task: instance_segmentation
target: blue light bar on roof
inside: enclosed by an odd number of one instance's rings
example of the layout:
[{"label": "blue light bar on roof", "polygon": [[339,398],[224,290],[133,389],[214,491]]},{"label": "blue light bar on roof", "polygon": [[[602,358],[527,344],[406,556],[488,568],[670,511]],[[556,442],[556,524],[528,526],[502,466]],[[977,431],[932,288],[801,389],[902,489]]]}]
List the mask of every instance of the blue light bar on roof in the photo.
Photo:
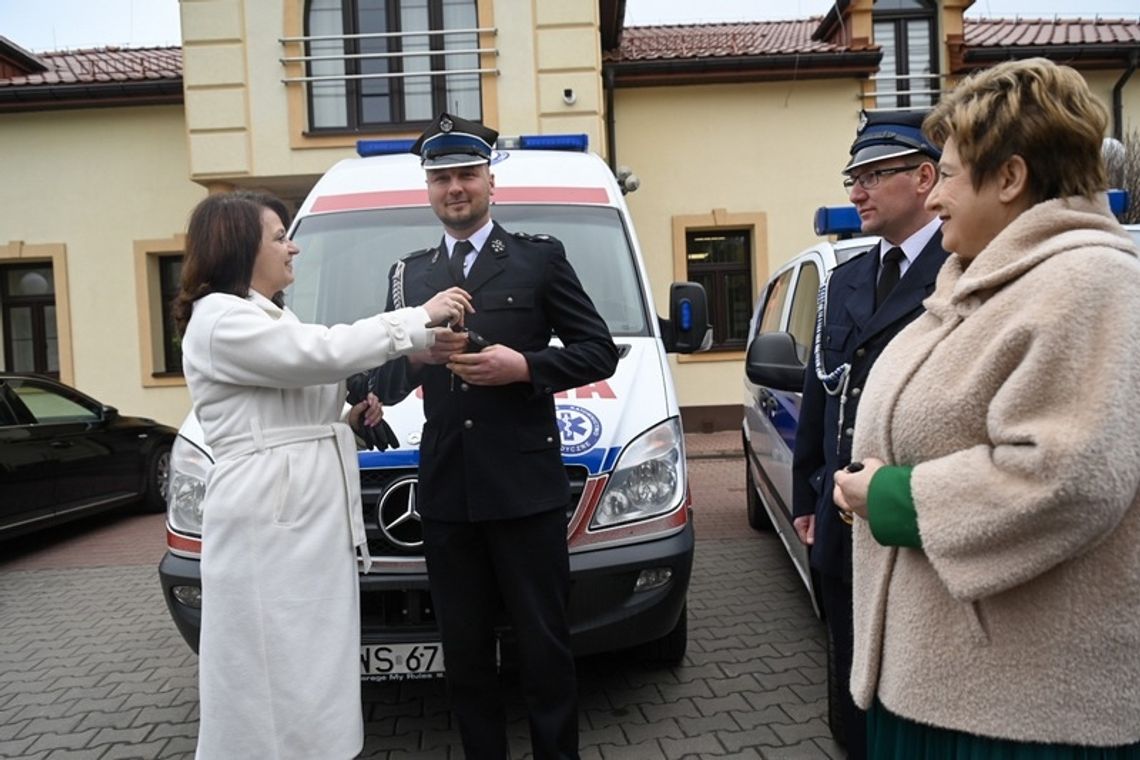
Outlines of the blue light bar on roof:
[{"label": "blue light bar on roof", "polygon": [[814,224],[815,234],[822,236],[827,235],[848,235],[861,232],[861,222],[858,212],[853,205],[842,206],[820,207],[815,211]]},{"label": "blue light bar on roof", "polygon": [[377,139],[373,140],[357,140],[357,152],[359,156],[364,157],[408,153],[415,142],[415,139]]},{"label": "blue light bar on roof", "polygon": [[537,135],[523,135],[519,137],[519,148],[526,150],[546,150],[584,152],[588,150],[588,134],[577,134]]},{"label": "blue light bar on roof", "polygon": [[1107,193],[1110,209],[1114,216],[1119,218],[1128,210],[1130,199],[1128,190],[1120,189],[1109,189]]}]

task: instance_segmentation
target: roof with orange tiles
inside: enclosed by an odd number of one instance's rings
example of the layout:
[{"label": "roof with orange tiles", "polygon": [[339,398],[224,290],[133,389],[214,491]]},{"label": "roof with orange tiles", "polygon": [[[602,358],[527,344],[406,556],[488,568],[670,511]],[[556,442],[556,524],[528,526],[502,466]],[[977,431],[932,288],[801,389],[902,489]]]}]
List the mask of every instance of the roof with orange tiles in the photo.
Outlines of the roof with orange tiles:
[{"label": "roof with orange tiles", "polygon": [[144,105],[182,103],[182,50],[178,47],[123,48],[113,47],[32,54],[0,36],[0,111],[25,111],[64,108],[102,107],[116,105]]},{"label": "roof with orange tiles", "polygon": [[624,29],[619,48],[608,53],[606,59],[613,62],[772,55],[806,53],[834,53],[847,49],[840,45],[812,39],[812,35],[822,19],[816,18],[784,21],[630,27]]},{"label": "roof with orange tiles", "polygon": [[1112,45],[1134,45],[1140,52],[1140,14],[1134,19],[1083,19],[1079,18],[1061,19],[967,19],[964,25],[964,40],[967,48],[997,47],[1014,48],[1024,46]]},{"label": "roof with orange tiles", "polygon": [[162,80],[182,80],[182,52],[180,47],[131,48],[107,47],[95,49],[40,53],[34,57],[48,68],[44,71],[29,72],[25,75],[0,78],[0,88],[10,87]]},{"label": "roof with orange tiles", "polygon": [[[836,54],[864,49],[811,39],[823,19],[817,18],[783,21],[631,27],[624,28],[619,48],[606,54],[606,61],[616,63],[621,62],[799,54]],[[1134,19],[966,19],[964,23],[964,40],[967,48],[1060,47],[1078,45],[1094,47],[1128,45],[1140,46],[1140,15]]]}]

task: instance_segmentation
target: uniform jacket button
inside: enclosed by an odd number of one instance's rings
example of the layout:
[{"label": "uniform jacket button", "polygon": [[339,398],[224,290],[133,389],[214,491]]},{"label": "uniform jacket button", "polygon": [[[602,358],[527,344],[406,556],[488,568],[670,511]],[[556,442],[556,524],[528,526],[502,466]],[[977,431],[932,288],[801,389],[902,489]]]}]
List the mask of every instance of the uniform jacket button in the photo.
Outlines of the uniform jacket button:
[{"label": "uniform jacket button", "polygon": [[465,429],[469,429],[473,428],[474,424],[472,420],[468,419],[464,421],[463,425]]},{"label": "uniform jacket button", "polygon": [[513,296],[507,296],[506,301],[509,304],[513,304],[514,301]]},{"label": "uniform jacket button", "polygon": [[851,396],[859,396],[861,393],[861,389],[857,387],[851,390],[850,393]]},{"label": "uniform jacket button", "polygon": [[849,437],[853,436],[854,430],[853,428],[849,427],[844,430],[844,434]]},{"label": "uniform jacket button", "polygon": [[469,389],[469,385],[466,383],[461,383],[460,387],[462,392],[463,391],[467,391]]},{"label": "uniform jacket button", "polygon": [[866,355],[866,348],[860,348],[855,351],[855,356],[860,358]]},{"label": "uniform jacket button", "polygon": [[552,436],[547,436],[546,441],[548,443],[553,443],[553,439],[554,440]]}]

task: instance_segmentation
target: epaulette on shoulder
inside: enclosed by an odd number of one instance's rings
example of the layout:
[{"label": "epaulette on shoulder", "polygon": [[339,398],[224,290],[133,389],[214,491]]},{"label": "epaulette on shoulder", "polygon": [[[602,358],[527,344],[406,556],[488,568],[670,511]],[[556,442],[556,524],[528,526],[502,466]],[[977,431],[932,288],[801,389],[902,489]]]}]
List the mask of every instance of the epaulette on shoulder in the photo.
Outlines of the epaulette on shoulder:
[{"label": "epaulette on shoulder", "polygon": [[854,262],[859,261],[870,252],[877,250],[877,246],[872,246],[872,247],[855,255],[832,268],[832,272],[834,272],[845,267],[846,267]]},{"label": "epaulette on shoulder", "polygon": [[429,248],[425,249],[422,249],[406,255],[401,259],[406,262],[407,262],[425,255],[431,253],[437,249],[434,248]]},{"label": "epaulette on shoulder", "polygon": [[517,231],[512,233],[513,236],[520,239],[537,242],[550,243],[558,243],[559,241],[552,236],[544,234],[533,234]]}]

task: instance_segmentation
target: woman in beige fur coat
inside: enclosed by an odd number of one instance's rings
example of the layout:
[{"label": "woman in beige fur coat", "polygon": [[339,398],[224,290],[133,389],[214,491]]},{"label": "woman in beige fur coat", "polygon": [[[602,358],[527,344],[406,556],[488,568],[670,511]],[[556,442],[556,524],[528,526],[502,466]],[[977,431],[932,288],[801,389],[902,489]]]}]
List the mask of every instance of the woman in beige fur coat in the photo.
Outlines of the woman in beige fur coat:
[{"label": "woman in beige fur coat", "polygon": [[1140,264],[1134,243],[1107,210],[1100,147],[1108,116],[1075,70],[1038,59],[1002,64],[969,78],[936,107],[923,126],[935,143],[944,145],[938,184],[927,202],[943,219],[943,243],[950,252],[924,314],[896,337],[875,365],[864,392],[853,448],[864,469],[836,474],[836,504],[859,517],[854,535],[855,653],[851,687],[856,703],[869,711],[869,756],[907,758],[1140,758]]}]

